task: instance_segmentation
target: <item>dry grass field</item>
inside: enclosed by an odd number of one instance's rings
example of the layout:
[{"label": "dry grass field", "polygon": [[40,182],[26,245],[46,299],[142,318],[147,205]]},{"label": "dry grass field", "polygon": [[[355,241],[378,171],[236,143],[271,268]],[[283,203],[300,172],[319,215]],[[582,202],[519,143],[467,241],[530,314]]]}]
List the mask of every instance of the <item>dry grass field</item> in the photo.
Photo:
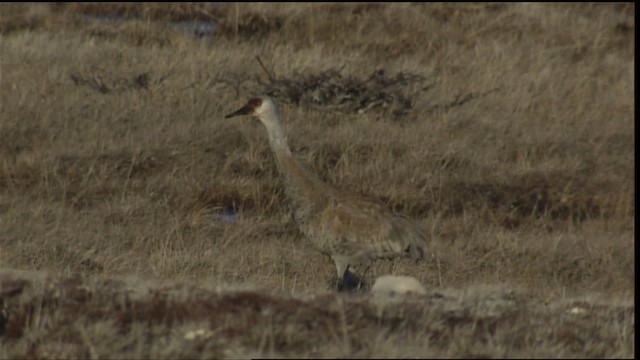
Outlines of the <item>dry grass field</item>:
[{"label": "dry grass field", "polygon": [[[0,358],[96,358],[345,357],[634,357],[634,343],[634,197],[634,4],[333,4],[142,4],[0,4]],[[294,226],[262,124],[251,118],[223,119],[252,96],[267,92],[279,101],[293,155],[322,179],[347,191],[374,198],[414,219],[428,235],[431,251],[428,262],[379,261],[366,274],[371,279],[384,274],[413,275],[427,287],[427,295],[384,297],[364,292],[336,293],[330,284],[335,272],[332,261],[313,249]],[[214,22],[213,30],[196,35],[184,29],[188,21]]]}]

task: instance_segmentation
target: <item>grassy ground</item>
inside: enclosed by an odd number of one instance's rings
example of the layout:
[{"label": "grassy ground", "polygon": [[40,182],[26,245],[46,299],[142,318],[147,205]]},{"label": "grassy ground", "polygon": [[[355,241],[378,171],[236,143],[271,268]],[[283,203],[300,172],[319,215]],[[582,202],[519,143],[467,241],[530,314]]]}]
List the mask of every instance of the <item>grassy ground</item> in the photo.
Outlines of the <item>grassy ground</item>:
[{"label": "grassy ground", "polygon": [[[197,5],[0,5],[0,268],[0,292],[4,308],[2,357],[31,356],[45,357],[161,356],[435,356],[633,357],[634,229],[634,4],[527,4],[423,4]],[[293,153],[323,180],[381,201],[415,219],[429,236],[432,252],[429,262],[418,265],[403,261],[376,263],[369,277],[390,273],[416,276],[430,291],[424,306],[406,305],[406,312],[392,319],[369,312],[372,300],[367,294],[335,295],[328,287],[334,265],[307,244],[290,220],[286,200],[261,124],[250,119],[222,119],[251,96],[269,91],[279,100]],[[145,294],[159,281],[206,286],[245,286],[246,298],[233,292],[204,290],[203,298],[178,300],[186,309],[170,321],[156,313],[166,309],[145,295],[120,309],[113,306],[123,287],[102,287],[102,282],[133,275]],[[474,313],[474,300],[503,295],[515,291],[505,310],[491,316],[490,331],[478,328],[487,316]],[[218,26],[212,37],[197,38],[173,28],[170,22],[187,19],[215,20]],[[379,107],[338,107],[315,101],[331,91],[369,101],[376,96],[385,99]],[[86,288],[91,295],[76,304],[62,291],[49,306],[45,285],[59,281]],[[198,326],[213,334],[193,348],[172,342],[172,328]],[[374,89],[358,86],[375,77],[393,79],[413,75],[414,81]],[[327,325],[287,341],[308,318],[326,317]],[[284,316],[251,329],[257,307]],[[242,319],[232,331],[198,311],[225,311],[225,322]],[[106,315],[149,308],[141,317],[114,324]],[[86,15],[119,14],[125,21],[92,20]],[[182,293],[171,286],[155,289],[167,297]],[[47,312],[46,321],[34,323],[33,311]],[[446,317],[457,310],[465,314],[465,322]],[[77,320],[71,317],[74,305],[86,310]],[[589,314],[581,317],[570,311],[587,306]],[[224,347],[227,338],[243,345]],[[334,310],[342,300],[349,311]],[[310,76],[325,80],[309,85]],[[70,332],[58,336],[57,325]],[[51,348],[69,343],[69,350]]]}]

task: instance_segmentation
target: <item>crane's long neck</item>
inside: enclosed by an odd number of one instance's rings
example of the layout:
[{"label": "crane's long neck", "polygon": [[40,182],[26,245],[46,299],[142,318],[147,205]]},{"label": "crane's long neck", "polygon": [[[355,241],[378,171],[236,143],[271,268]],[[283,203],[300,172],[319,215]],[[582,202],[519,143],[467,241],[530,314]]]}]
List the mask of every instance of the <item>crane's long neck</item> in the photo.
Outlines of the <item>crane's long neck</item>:
[{"label": "crane's long neck", "polygon": [[283,178],[286,194],[291,204],[292,209],[296,214],[296,218],[302,217],[308,215],[320,206],[323,199],[321,195],[325,192],[324,189],[327,186],[299,164],[292,155],[289,147],[277,113],[274,113],[260,118],[267,130],[270,146],[275,158],[278,169],[281,176]]}]

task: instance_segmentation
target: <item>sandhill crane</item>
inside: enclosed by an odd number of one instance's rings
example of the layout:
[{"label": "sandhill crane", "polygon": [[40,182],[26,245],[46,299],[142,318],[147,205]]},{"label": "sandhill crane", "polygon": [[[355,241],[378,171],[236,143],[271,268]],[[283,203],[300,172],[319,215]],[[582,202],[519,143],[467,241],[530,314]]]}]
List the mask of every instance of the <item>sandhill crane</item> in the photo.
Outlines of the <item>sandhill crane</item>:
[{"label": "sandhill crane", "polygon": [[294,158],[289,148],[282,128],[277,104],[269,96],[260,96],[249,100],[247,104],[238,110],[224,117],[229,118],[241,115],[251,115],[257,117],[267,129],[270,147],[274,155],[279,172],[284,181],[285,191],[289,201],[294,220],[305,237],[321,252],[334,260],[337,272],[339,288],[354,286],[347,283],[357,281],[357,287],[361,281],[350,272],[348,268],[381,258],[407,257],[417,261],[425,256],[427,246],[424,234],[417,225],[403,215],[392,212],[380,203],[341,191],[323,182],[299,164]]}]

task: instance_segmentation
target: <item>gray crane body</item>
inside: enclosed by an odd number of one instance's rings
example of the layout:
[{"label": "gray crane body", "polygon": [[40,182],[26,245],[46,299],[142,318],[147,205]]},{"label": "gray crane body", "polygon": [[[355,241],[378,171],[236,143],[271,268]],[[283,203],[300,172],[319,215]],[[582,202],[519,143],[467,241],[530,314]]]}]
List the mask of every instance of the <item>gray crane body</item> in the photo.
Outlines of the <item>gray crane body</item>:
[{"label": "gray crane body", "polygon": [[276,103],[270,97],[263,96],[249,100],[244,107],[226,117],[242,115],[253,115],[258,117],[267,129],[271,149],[274,155],[279,172],[283,180],[286,194],[296,223],[308,241],[318,250],[334,260],[339,282],[343,279],[349,267],[367,263],[377,259],[391,259],[397,257],[406,257],[417,261],[426,257],[427,244],[424,234],[418,226],[405,216],[391,211],[381,203],[355,195],[349,194],[323,182],[302,166],[292,155],[283,132]]}]

